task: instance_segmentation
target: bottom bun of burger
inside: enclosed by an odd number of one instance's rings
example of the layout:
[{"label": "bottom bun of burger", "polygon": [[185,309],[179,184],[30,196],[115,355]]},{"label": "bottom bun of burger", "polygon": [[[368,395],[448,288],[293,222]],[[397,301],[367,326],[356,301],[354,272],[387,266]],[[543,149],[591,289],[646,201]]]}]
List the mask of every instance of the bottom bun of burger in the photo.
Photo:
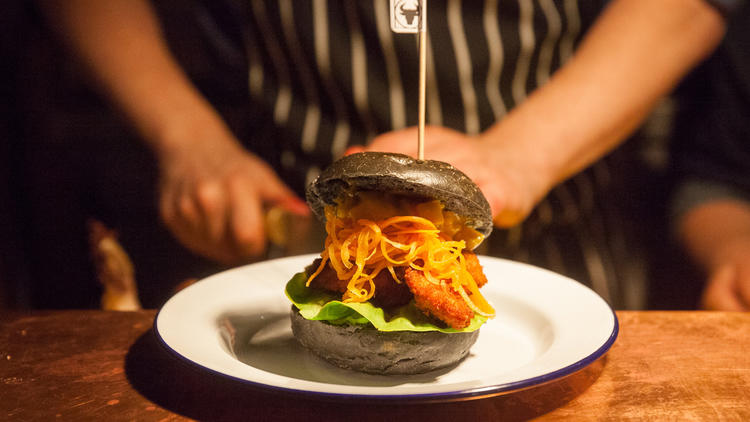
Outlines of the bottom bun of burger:
[{"label": "bottom bun of burger", "polygon": [[301,316],[296,307],[292,306],[291,316],[292,328],[295,338],[306,348],[325,360],[342,368],[373,374],[396,375],[406,375],[424,373],[455,364],[466,357],[472,345],[476,342],[479,331],[452,333],[433,331],[422,332],[402,331],[382,332],[370,326],[335,325],[322,321],[308,320]]}]

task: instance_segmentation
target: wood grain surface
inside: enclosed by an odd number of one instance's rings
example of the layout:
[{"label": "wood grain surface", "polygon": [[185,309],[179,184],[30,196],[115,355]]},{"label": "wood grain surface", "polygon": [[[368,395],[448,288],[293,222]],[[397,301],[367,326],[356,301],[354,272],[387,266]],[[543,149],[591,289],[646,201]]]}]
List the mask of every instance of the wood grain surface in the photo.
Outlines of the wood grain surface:
[{"label": "wood grain surface", "polygon": [[266,392],[217,375],[211,374],[178,360],[159,343],[151,329],[155,312],[63,311],[0,315],[0,420],[202,420],[295,420],[299,421],[376,420],[406,421],[411,420],[567,420],[750,420],[750,313],[688,312],[618,312],[621,334],[608,354],[585,369],[555,382],[507,395],[453,403],[403,404],[316,401]]}]

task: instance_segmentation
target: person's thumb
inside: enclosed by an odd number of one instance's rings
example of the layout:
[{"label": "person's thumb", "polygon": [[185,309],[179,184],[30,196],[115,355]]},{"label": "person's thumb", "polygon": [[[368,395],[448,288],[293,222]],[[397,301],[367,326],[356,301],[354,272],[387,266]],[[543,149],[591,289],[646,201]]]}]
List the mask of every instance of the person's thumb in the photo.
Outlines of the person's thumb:
[{"label": "person's thumb", "polygon": [[366,150],[364,146],[358,145],[357,145],[349,147],[345,152],[344,155],[347,156],[356,153],[363,152]]},{"label": "person's thumb", "polygon": [[310,215],[310,210],[305,201],[300,198],[274,174],[270,174],[268,178],[260,183],[260,193],[264,204],[269,207],[277,207],[296,215],[305,216]]},{"label": "person's thumb", "polygon": [[504,192],[497,184],[491,184],[483,183],[479,186],[489,204],[493,218],[493,225],[498,228],[510,228],[522,222],[527,215],[518,207],[511,204]]}]

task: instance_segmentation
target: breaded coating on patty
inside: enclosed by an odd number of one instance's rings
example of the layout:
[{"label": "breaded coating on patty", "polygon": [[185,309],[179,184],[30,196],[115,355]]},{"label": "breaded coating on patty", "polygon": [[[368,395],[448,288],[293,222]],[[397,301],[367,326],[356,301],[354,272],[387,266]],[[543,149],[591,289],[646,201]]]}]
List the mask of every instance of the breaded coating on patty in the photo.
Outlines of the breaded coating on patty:
[{"label": "breaded coating on patty", "polygon": [[474,312],[459,294],[451,289],[447,283],[442,283],[438,285],[431,282],[425,277],[423,272],[410,268],[405,271],[406,284],[414,295],[415,304],[419,310],[444,322],[449,326],[456,329],[461,329],[467,327],[470,323],[474,315]]}]

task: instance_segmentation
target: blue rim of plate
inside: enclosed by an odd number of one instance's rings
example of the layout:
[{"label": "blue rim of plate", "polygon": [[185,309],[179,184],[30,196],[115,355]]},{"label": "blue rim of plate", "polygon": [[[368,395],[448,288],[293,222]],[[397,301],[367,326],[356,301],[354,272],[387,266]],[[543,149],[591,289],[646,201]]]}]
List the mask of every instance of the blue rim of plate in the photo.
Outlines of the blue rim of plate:
[{"label": "blue rim of plate", "polygon": [[613,328],[608,338],[600,347],[590,354],[576,362],[548,373],[525,379],[511,382],[452,391],[422,394],[394,395],[346,394],[279,387],[242,378],[209,368],[184,356],[168,345],[159,332],[157,325],[161,309],[154,318],[153,329],[161,345],[173,355],[182,361],[223,378],[234,380],[244,385],[256,388],[264,391],[304,397],[312,399],[336,401],[350,400],[354,399],[363,402],[403,402],[416,403],[462,401],[478,399],[507,394],[540,386],[573,374],[589,366],[605,355],[617,339],[619,332],[619,322],[615,311],[608,305],[613,317]]}]

